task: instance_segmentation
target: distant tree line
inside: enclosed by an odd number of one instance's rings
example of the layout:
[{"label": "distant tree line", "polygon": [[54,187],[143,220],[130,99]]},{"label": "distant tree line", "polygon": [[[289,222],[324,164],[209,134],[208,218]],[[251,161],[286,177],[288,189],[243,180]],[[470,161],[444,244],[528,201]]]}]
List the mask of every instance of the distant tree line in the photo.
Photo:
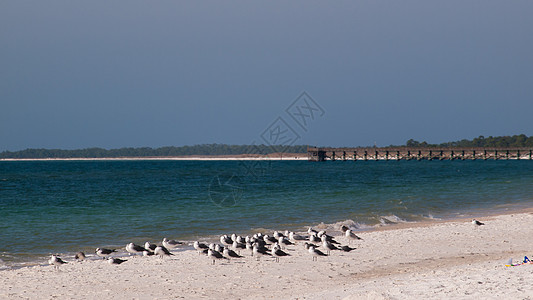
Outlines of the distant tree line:
[{"label": "distant tree line", "polygon": [[[486,138],[484,136],[480,136],[471,140],[464,139],[459,141],[449,142],[438,144],[430,144],[425,141],[421,142],[411,139],[407,141],[405,145],[399,147],[411,147],[422,148],[426,147],[431,148],[471,148],[475,147],[486,148],[501,148],[514,147],[518,148],[525,147],[533,147],[533,136],[529,137],[523,134],[518,135],[494,137],[490,136]],[[395,148],[399,146],[391,146]]]},{"label": "distant tree line", "polygon": [[202,144],[200,145],[176,147],[172,146],[156,148],[145,147],[137,148],[125,148],[115,149],[91,148],[72,150],[50,149],[29,149],[18,151],[5,151],[0,153],[0,159],[5,158],[69,158],[96,158],[139,157],[162,157],[179,156],[202,155],[228,155],[257,154],[264,155],[277,152],[281,149],[286,153],[307,153],[307,145],[282,146],[254,145],[238,145],[216,144]]}]

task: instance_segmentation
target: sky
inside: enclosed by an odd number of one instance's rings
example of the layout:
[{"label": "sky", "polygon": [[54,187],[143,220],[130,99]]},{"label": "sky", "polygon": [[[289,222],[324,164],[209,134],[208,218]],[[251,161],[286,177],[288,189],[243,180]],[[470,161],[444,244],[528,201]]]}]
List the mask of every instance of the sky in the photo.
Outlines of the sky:
[{"label": "sky", "polygon": [[[533,100],[533,1],[527,1],[260,1],[4,1],[0,2],[0,151],[33,148],[75,149],[91,147],[105,148],[178,146],[214,143],[238,144],[283,143],[336,146],[400,145],[411,139],[437,143],[477,137],[522,134],[533,135],[531,115]],[[285,133],[286,139],[273,139],[272,132]]]}]

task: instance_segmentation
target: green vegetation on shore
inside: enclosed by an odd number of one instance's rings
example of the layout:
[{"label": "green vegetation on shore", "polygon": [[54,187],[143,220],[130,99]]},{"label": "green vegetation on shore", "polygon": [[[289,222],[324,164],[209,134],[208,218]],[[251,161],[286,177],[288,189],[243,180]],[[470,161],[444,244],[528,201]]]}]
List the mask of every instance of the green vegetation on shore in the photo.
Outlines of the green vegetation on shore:
[{"label": "green vegetation on shore", "polygon": [[[18,151],[5,151],[0,153],[0,159],[12,159],[67,158],[106,158],[129,157],[166,157],[199,155],[206,156],[256,154],[266,155],[282,151],[286,153],[306,153],[307,149],[306,145],[283,146],[283,145],[273,147],[266,145],[238,145],[216,144],[202,144],[200,145],[176,147],[174,146],[155,148],[146,147],[134,148],[107,149],[99,148],[91,148],[71,150],[51,149],[29,149]],[[389,147],[451,148],[455,147],[460,148],[480,147],[484,148],[523,147],[533,147],[533,136],[529,137],[523,134],[519,135],[492,137],[488,137],[480,136],[471,140],[463,140],[438,144],[429,144],[425,141],[421,142],[411,139],[407,141],[405,145],[397,146],[392,145]]]},{"label": "green vegetation on shore", "polygon": [[405,145],[399,147],[438,148],[470,148],[474,147],[487,148],[501,148],[514,147],[518,148],[525,147],[533,147],[533,136],[529,137],[523,134],[518,135],[494,137],[490,136],[486,138],[484,136],[480,136],[472,140],[468,140],[464,139],[459,141],[449,142],[438,144],[429,144],[425,141],[421,142],[411,139],[407,141]]},{"label": "green vegetation on shore", "polygon": [[183,156],[200,155],[205,156],[255,154],[265,155],[277,152],[281,150],[286,153],[306,153],[307,149],[306,145],[283,146],[251,145],[204,144],[200,145],[176,147],[172,146],[156,148],[145,147],[137,148],[125,148],[115,149],[91,148],[71,150],[51,149],[29,149],[18,151],[5,151],[0,153],[0,159],[4,159],[8,158],[15,159],[46,158],[101,158],[134,157],[164,157]]}]

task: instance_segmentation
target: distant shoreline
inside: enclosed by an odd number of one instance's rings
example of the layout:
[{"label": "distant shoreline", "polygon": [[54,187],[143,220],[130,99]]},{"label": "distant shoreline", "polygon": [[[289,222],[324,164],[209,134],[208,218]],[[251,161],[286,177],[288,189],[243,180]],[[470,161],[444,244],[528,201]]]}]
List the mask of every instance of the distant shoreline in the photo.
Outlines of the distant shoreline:
[{"label": "distant shoreline", "polygon": [[246,154],[240,155],[209,155],[201,156],[203,155],[185,156],[137,157],[112,157],[90,158],[6,158],[0,159],[0,162],[5,161],[138,161],[146,160],[145,161],[169,160],[184,161],[228,161],[251,160],[270,160],[275,161],[288,160],[293,161],[308,160],[307,153],[276,153],[272,154],[259,156],[260,155],[250,155]]}]

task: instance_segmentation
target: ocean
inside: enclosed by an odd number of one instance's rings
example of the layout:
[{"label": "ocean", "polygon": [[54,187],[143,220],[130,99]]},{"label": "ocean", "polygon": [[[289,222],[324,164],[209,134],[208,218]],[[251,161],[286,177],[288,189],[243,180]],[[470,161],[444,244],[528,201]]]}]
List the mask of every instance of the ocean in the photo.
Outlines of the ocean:
[{"label": "ocean", "polygon": [[186,161],[164,160],[101,160],[93,161],[0,161],[0,269],[43,263],[52,252],[67,256],[79,251],[93,254],[95,247],[123,247],[131,241],[142,245],[145,241],[160,242],[163,237],[187,241],[212,238],[217,235],[227,233],[245,234],[261,230],[301,230],[321,224],[326,228],[334,228],[343,223],[361,230],[370,230],[378,226],[406,222],[415,222],[476,216],[530,207],[533,202],[533,161],[524,160],[474,161],[329,161],[325,162],[291,161]]}]

